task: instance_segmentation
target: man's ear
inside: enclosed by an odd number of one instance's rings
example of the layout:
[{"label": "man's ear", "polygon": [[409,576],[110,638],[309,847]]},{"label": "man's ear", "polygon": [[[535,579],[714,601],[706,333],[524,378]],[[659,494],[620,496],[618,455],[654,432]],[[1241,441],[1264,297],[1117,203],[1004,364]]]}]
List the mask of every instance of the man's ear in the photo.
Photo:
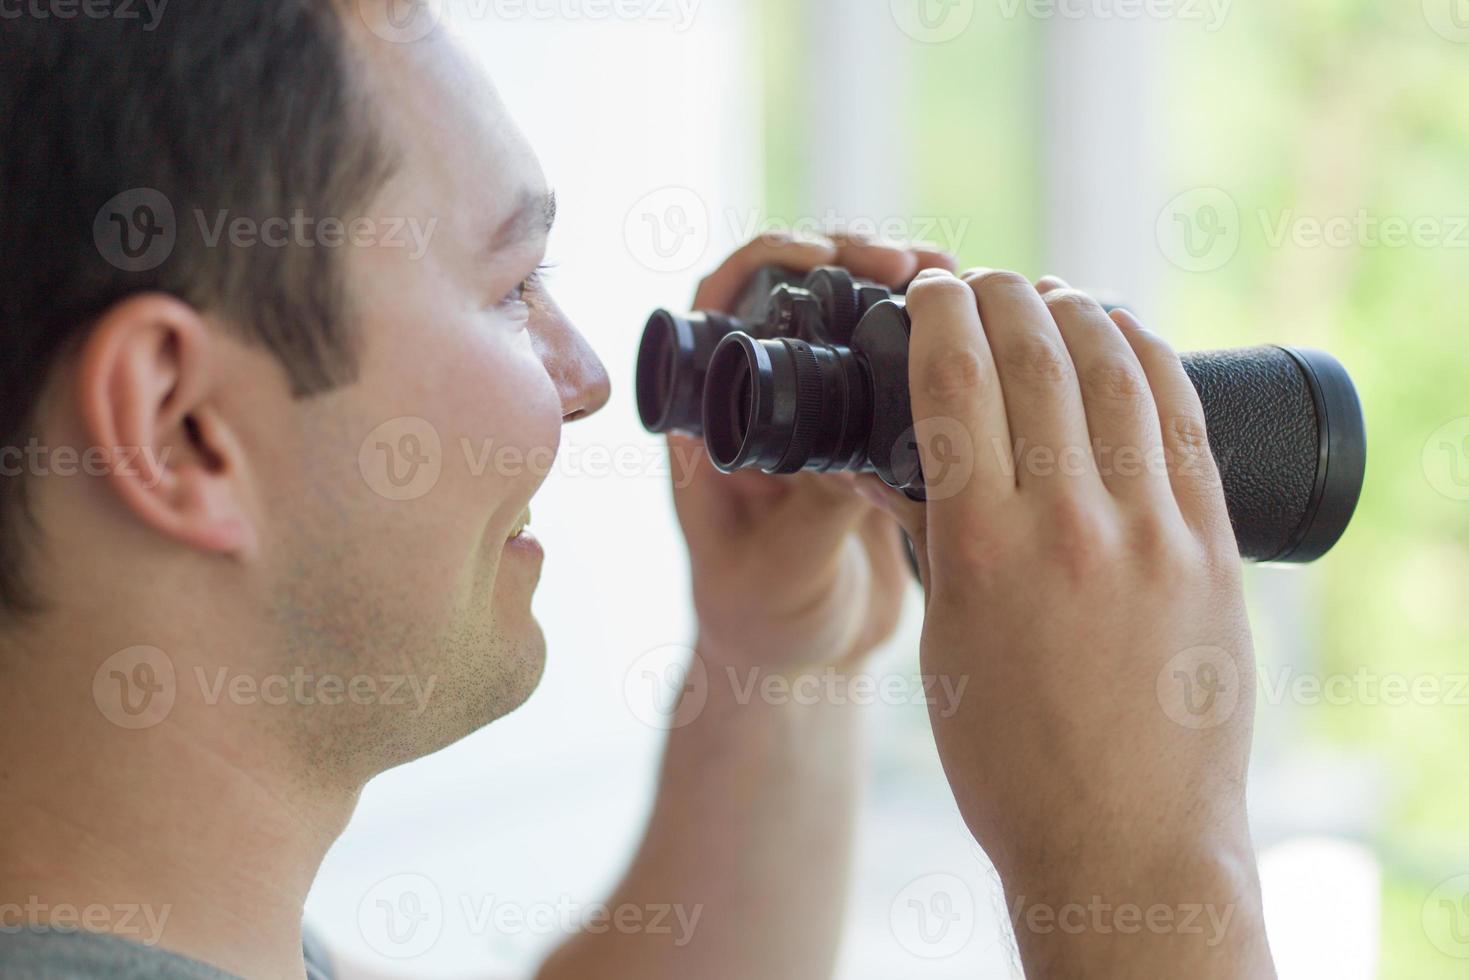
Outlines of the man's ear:
[{"label": "man's ear", "polygon": [[106,311],[89,332],[77,359],[76,389],[84,435],[107,458],[106,483],[128,509],[148,526],[193,548],[243,557],[254,552],[258,537],[249,508],[243,447],[216,405],[215,387],[221,371],[219,342],[197,309],[165,293],[132,295]]}]

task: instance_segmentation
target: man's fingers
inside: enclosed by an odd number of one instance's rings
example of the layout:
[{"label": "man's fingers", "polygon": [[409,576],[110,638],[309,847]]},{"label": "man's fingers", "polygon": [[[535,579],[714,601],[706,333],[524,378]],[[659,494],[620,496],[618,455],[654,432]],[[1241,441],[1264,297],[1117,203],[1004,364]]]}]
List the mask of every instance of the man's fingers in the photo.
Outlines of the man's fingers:
[{"label": "man's fingers", "polygon": [[800,272],[837,262],[838,245],[830,239],[822,237],[795,238],[771,234],[752,240],[730,256],[717,270],[701,281],[694,299],[694,309],[727,310],[732,308],[751,279],[760,269],[768,265],[781,265]]},{"label": "man's fingers", "polygon": [[[917,445],[929,487],[943,486],[943,493],[930,493],[928,516],[933,536],[973,533],[979,525],[977,508],[992,507],[1015,494],[1015,480],[1006,405],[995,363],[972,291],[965,283],[947,272],[929,270],[916,279],[907,293],[907,308],[912,324],[909,358],[910,390]],[[953,486],[950,474],[955,463],[964,468],[961,486]]]},{"label": "man's fingers", "polygon": [[856,235],[836,234],[829,236],[790,236],[773,233],[756,238],[731,255],[717,270],[701,281],[694,300],[696,309],[728,310],[732,308],[753,276],[764,266],[776,264],[802,273],[827,264],[846,267],[856,276],[896,288],[906,285],[918,271],[929,268],[954,269],[955,259],[950,253],[933,246],[884,243]]},{"label": "man's fingers", "polygon": [[1093,455],[1104,484],[1113,495],[1125,500],[1171,500],[1166,469],[1162,464],[1162,444],[1158,413],[1147,377],[1133,349],[1097,301],[1085,293],[1064,287],[1048,287],[1043,296],[1066,344],[1078,376]]},{"label": "man's fingers", "polygon": [[953,253],[937,245],[930,243],[914,243],[910,248],[918,259],[919,271],[930,269],[941,269],[951,272],[957,271],[958,261]]},{"label": "man's fingers", "polygon": [[876,474],[866,473],[858,477],[856,488],[860,494],[899,525],[911,537],[918,539],[926,537],[926,503],[911,500],[904,494],[888,486]]},{"label": "man's fingers", "polygon": [[838,247],[836,264],[846,268],[858,277],[895,288],[906,286],[919,271],[932,268],[954,270],[957,262],[952,255],[935,246],[877,242],[871,239],[847,235],[836,234],[832,236]]},{"label": "man's fingers", "polygon": [[1090,453],[1085,413],[1072,359],[1048,306],[1029,280],[1013,272],[983,269],[968,271],[964,277],[977,299],[979,317],[993,354],[1015,452],[1017,483],[1022,488],[1052,488],[1100,483]]},{"label": "man's fingers", "polygon": [[902,493],[888,486],[875,474],[864,474],[858,478],[857,491],[877,508],[884,524],[890,526],[894,522],[911,543],[918,560],[921,583],[927,589],[929,581],[929,566],[926,505],[909,499]]},{"label": "man's fingers", "polygon": [[1144,329],[1134,316],[1125,310],[1117,310],[1110,315],[1134,351],[1145,372],[1157,406],[1162,442],[1167,459],[1171,488],[1184,517],[1197,534],[1206,538],[1226,536],[1233,540],[1219,473],[1208,444],[1204,414],[1197,391],[1189,379],[1176,352],[1164,339]]},{"label": "man's fingers", "polygon": [[919,259],[912,251],[893,245],[882,244],[864,239],[838,235],[833,237],[838,246],[835,264],[844,267],[857,277],[897,288],[905,284],[919,271]]}]

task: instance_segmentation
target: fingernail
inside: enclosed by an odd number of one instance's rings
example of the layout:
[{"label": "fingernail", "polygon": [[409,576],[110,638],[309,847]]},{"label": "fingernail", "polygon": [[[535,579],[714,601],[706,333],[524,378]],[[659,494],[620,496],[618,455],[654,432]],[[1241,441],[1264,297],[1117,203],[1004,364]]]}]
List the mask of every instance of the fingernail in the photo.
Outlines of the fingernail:
[{"label": "fingernail", "polygon": [[945,268],[929,267],[918,272],[913,281],[918,281],[930,278],[952,278],[954,274]]}]

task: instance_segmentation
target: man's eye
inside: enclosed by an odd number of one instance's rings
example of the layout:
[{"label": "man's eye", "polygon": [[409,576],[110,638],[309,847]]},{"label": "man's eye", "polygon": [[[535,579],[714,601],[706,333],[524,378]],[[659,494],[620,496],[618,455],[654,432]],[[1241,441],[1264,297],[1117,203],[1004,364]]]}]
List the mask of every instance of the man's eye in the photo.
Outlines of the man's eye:
[{"label": "man's eye", "polygon": [[545,277],[551,266],[547,264],[542,264],[524,280],[518,284],[502,301],[502,306],[509,306],[526,303],[528,297],[534,296],[543,286]]}]

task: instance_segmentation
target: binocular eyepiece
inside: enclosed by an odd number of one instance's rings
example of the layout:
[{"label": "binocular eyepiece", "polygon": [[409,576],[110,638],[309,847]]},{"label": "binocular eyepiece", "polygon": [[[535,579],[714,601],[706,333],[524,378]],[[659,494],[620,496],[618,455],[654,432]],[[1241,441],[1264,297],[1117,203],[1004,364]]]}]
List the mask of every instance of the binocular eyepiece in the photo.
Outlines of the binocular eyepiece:
[{"label": "binocular eyepiece", "polygon": [[[769,266],[756,276],[732,314],[655,312],[646,325],[637,361],[637,403],[643,425],[652,432],[682,431],[703,436],[712,461],[723,472],[755,467],[770,473],[840,470],[873,472],[914,499],[924,499],[925,480],[914,435],[908,388],[909,319],[901,294],[858,280],[841,268],[820,268],[803,277]],[[1342,535],[1355,510],[1365,474],[1365,428],[1360,404],[1350,377],[1336,359],[1321,351],[1266,346],[1182,355],[1184,368],[1199,393],[1241,555],[1254,561],[1309,562],[1326,553]]]}]

